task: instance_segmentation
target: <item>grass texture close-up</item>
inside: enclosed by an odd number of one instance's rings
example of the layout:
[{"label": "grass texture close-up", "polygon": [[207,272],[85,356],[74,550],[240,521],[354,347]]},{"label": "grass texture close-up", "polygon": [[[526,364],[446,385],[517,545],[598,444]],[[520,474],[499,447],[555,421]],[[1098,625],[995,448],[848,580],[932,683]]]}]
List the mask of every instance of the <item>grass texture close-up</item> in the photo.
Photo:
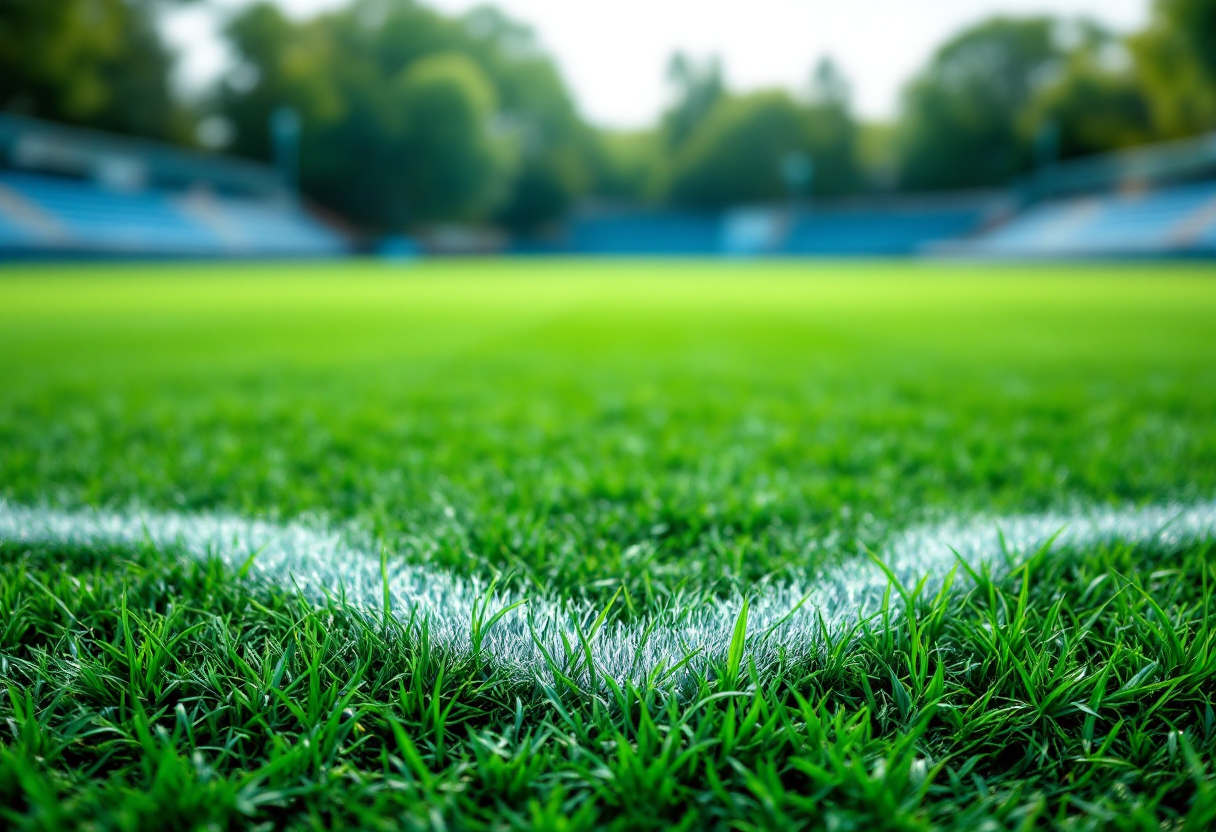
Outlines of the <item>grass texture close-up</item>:
[{"label": "grass texture close-up", "polygon": [[409,264],[7,266],[0,280],[0,826],[15,829],[1209,829],[1216,825],[1216,554],[1216,270],[1205,264],[980,265],[965,263],[600,262],[557,260]]}]

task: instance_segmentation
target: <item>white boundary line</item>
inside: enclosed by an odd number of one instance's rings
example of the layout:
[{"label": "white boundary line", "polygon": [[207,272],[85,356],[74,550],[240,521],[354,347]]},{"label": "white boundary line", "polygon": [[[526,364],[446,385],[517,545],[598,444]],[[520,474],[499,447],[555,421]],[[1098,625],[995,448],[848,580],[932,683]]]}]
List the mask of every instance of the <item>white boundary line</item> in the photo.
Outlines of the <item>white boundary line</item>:
[{"label": "white boundary line", "polygon": [[[0,542],[36,545],[152,546],[197,559],[216,557],[237,571],[255,554],[248,575],[281,587],[295,587],[311,601],[323,603],[328,595],[344,594],[349,603],[379,615],[385,590],[378,549],[368,537],[295,523],[280,525],[226,515],[140,512],[69,511],[16,505],[0,500]],[[974,568],[1006,565],[1006,555],[1027,556],[1050,544],[1052,551],[1122,542],[1163,548],[1216,539],[1216,501],[1197,504],[974,519],[914,528],[896,536],[881,557],[902,584],[910,586],[926,576],[931,587],[939,586],[961,556]],[[580,653],[579,627],[585,634],[598,614],[587,605],[553,597],[523,597],[510,591],[495,591],[485,580],[459,577],[432,567],[388,562],[389,601],[398,619],[414,614],[428,618],[432,645],[465,653],[473,649],[471,622],[479,613],[483,621],[518,602],[528,602],[507,612],[483,637],[481,649],[498,666],[530,679],[547,668],[542,648],[563,664],[567,659],[562,636]],[[775,660],[780,649],[791,657],[810,656],[822,645],[821,622],[838,631],[877,611],[888,586],[888,577],[875,563],[859,557],[785,583],[765,582],[749,593],[749,654],[762,666]],[[593,637],[591,648],[597,674],[636,682],[696,654],[681,672],[690,673],[726,656],[744,598],[736,594],[636,622],[607,624]],[[581,684],[589,681],[586,665],[573,655],[564,669]]]}]

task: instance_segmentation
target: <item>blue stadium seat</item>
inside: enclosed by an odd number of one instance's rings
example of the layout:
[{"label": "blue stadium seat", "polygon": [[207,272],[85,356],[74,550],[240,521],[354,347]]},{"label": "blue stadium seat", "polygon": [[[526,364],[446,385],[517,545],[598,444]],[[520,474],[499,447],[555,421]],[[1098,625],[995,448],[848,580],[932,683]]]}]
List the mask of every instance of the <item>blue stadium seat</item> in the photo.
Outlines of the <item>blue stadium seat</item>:
[{"label": "blue stadium seat", "polygon": [[566,248],[572,253],[620,255],[710,255],[719,252],[720,219],[715,215],[641,213],[582,218],[572,221]]},{"label": "blue stadium seat", "polygon": [[1216,183],[1205,182],[1134,195],[1108,195],[1040,204],[1019,215],[1005,225],[991,232],[966,249],[967,253],[1013,256],[1124,256],[1216,252]]},{"label": "blue stadium seat", "polygon": [[[211,255],[302,256],[339,254],[348,248],[343,238],[292,204],[263,200],[209,197],[198,198],[156,190],[133,192],[107,190],[86,181],[9,171],[0,175],[0,187],[57,229],[54,235],[32,233],[0,203],[0,250],[16,251],[34,249],[137,255]],[[206,211],[193,208],[205,203]]]},{"label": "blue stadium seat", "polygon": [[981,220],[982,212],[976,209],[958,210],[925,209],[927,210],[816,212],[800,215],[791,229],[782,252],[792,254],[889,256],[914,254],[930,244],[963,236],[975,229]]},{"label": "blue stadium seat", "polygon": [[[972,232],[982,220],[982,208],[887,209],[861,210],[849,209],[802,212],[765,253],[785,255],[851,255],[890,256],[914,254],[933,242],[958,238]],[[555,250],[584,254],[679,255],[713,255],[733,252],[727,219],[715,214],[669,213],[653,212],[582,217],[572,221],[567,239],[563,243],[544,250],[534,246],[527,251]]]},{"label": "blue stadium seat", "polygon": [[27,230],[8,220],[0,213],[0,247],[8,246],[15,247],[26,247],[36,242],[36,237]]},{"label": "blue stadium seat", "polygon": [[73,248],[90,249],[144,251],[206,251],[216,248],[220,242],[204,228],[192,223],[176,211],[166,195],[155,193],[115,193],[81,182],[27,174],[16,173],[3,176],[3,184],[58,221],[64,228]]},{"label": "blue stadium seat", "polygon": [[341,253],[345,248],[344,242],[332,231],[303,212],[288,206],[261,203],[249,200],[224,199],[218,201],[218,210],[235,228],[240,240],[239,247],[244,250],[273,255],[332,255]]}]

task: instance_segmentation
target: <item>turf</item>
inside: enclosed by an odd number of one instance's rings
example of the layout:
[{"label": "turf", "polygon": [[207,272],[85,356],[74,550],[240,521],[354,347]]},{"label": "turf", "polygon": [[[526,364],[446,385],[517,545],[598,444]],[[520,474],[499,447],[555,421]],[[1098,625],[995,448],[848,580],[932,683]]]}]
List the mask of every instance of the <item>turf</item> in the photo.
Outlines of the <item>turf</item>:
[{"label": "turf", "polygon": [[[939,517],[1211,499],[1216,483],[1216,269],[1198,265],[993,267],[909,264],[556,263],[418,265],[29,267],[0,273],[0,495],[17,504],[201,510],[355,525],[382,539],[391,556],[500,580],[520,590],[578,596],[620,617],[643,616],[693,592],[711,596],[878,546],[894,531]],[[1009,575],[960,577],[960,593],[893,599],[891,612],[834,641],[819,661],[709,673],[692,690],[653,685],[599,692],[505,678],[483,659],[431,650],[423,622],[371,620],[337,602],[319,609],[226,572],[216,563],[190,564],[149,548],[108,551],[7,546],[0,550],[1,818],[20,827],[529,828],[1205,828],[1215,822],[1216,644],[1207,598],[1214,557],[1204,546],[1161,551],[1101,546],[1038,559]]]}]

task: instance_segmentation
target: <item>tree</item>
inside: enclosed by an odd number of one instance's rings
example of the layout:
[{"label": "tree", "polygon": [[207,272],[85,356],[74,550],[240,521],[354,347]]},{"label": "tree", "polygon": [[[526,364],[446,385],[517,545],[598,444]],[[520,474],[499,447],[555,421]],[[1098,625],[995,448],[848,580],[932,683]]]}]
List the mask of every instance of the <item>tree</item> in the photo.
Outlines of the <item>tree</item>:
[{"label": "tree", "polygon": [[720,60],[714,56],[701,63],[682,53],[677,53],[671,59],[668,69],[668,79],[675,93],[675,102],[663,117],[663,130],[669,148],[676,151],[685,144],[720,101],[727,96]]},{"label": "tree", "polygon": [[1159,0],[1154,7],[1153,18],[1147,30],[1130,39],[1139,75],[1150,100],[1156,133],[1163,138],[1176,138],[1216,130],[1216,0]]},{"label": "tree", "polygon": [[859,147],[860,131],[851,111],[851,88],[847,78],[830,58],[822,58],[812,74],[809,105],[806,109],[808,140],[806,150],[814,163],[814,192],[821,195],[836,195],[854,190],[860,185]]},{"label": "tree", "polygon": [[810,97],[813,103],[825,105],[834,105],[844,108],[848,107],[851,97],[851,88],[849,82],[834,61],[826,56],[820,60],[812,74],[810,86]]},{"label": "tree", "polygon": [[782,172],[783,160],[796,153],[808,156],[815,162],[815,188],[818,193],[840,192],[856,182],[856,166],[853,154],[854,127],[839,103],[800,104],[784,91],[770,91],[723,99],[718,103],[675,157],[669,193],[671,201],[691,207],[713,209],[741,203],[779,200],[789,195]]},{"label": "tree", "polygon": [[529,230],[560,216],[587,184],[594,136],[579,118],[561,78],[528,29],[487,8],[450,19],[412,0],[357,0],[351,6],[299,24],[268,3],[246,8],[234,18],[227,32],[241,63],[217,96],[217,108],[236,127],[235,151],[258,158],[271,157],[266,122],[276,108],[287,104],[302,114],[302,181],[305,192],[358,223],[374,229],[397,230],[415,223],[443,220],[497,220],[517,230]]},{"label": "tree", "polygon": [[494,218],[514,232],[533,233],[566,214],[573,200],[585,193],[593,180],[597,149],[595,133],[581,120],[572,98],[553,62],[542,50],[533,32],[490,7],[478,8],[464,19],[465,28],[474,36],[473,54],[477,56],[497,89],[501,107],[497,120],[499,129],[513,137],[519,154],[513,180]]},{"label": "tree", "polygon": [[156,0],[1,0],[0,5],[0,109],[83,126],[168,140],[190,141],[190,118],[172,97],[169,82],[172,59],[156,28]]},{"label": "tree", "polygon": [[1216,84],[1216,0],[1159,0],[1155,9],[1159,21],[1178,33],[1181,39],[1187,43],[1191,54],[1212,82]]},{"label": "tree", "polygon": [[468,219],[484,216],[500,196],[506,183],[502,149],[496,146],[490,130],[496,107],[495,92],[479,67],[457,52],[424,57],[404,69],[394,85],[395,102],[402,125],[397,163],[384,172],[388,176],[399,170],[414,221]]},{"label": "tree", "polygon": [[634,132],[600,131],[593,160],[591,192],[604,199],[635,203],[653,201],[662,197],[661,187],[664,177],[664,167],[668,154],[663,137],[657,129]]},{"label": "tree", "polygon": [[1092,28],[1092,37],[1086,47],[1077,49],[1058,78],[1043,87],[1028,106],[1023,118],[1023,137],[1033,142],[1046,138],[1054,144],[1052,155],[1062,160],[1123,149],[1151,141],[1155,136],[1151,103],[1123,45],[1107,33]]},{"label": "tree", "polygon": [[1035,95],[1063,69],[1067,54],[1057,37],[1057,23],[1049,18],[1012,19],[996,18],[966,31],[944,45],[906,91],[901,136],[901,185],[908,189],[940,189],[999,186],[1007,183],[1012,177],[1030,167],[1031,151],[1018,122]]}]

